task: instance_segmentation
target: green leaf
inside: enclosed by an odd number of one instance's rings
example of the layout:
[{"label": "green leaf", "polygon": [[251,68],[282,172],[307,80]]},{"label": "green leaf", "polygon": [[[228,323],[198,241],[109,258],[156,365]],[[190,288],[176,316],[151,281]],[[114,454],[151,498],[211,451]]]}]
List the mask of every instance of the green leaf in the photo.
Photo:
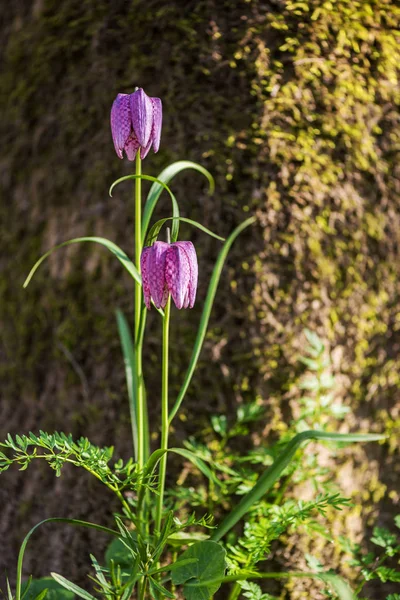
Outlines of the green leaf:
[{"label": "green leaf", "polygon": [[[212,193],[214,189],[214,180],[211,174],[203,167],[197,163],[189,161],[179,161],[170,165],[159,174],[157,178],[158,182],[154,182],[149,191],[144,208],[142,223],[142,239],[145,240],[152,214],[157,204],[159,198],[163,190],[163,184],[168,184],[176,175],[185,170],[190,169],[198,171],[206,177],[209,183],[210,189],[210,193]],[[173,229],[172,234],[173,241],[175,241],[174,233],[178,234]],[[175,217],[179,216],[179,212],[175,215],[175,208],[172,215]],[[179,221],[176,222],[179,226]]]},{"label": "green leaf", "polygon": [[107,248],[111,253],[115,255],[133,278],[141,285],[141,277],[133,263],[122,249],[118,247],[115,243],[105,238],[97,237],[83,237],[79,238],[75,238],[62,243],[54,247],[44,254],[35,264],[31,270],[23,285],[25,289],[30,282],[33,276],[42,262],[56,250],[67,245],[84,242],[91,242],[100,244]]},{"label": "green leaf", "polygon": [[[221,578],[224,576],[226,566],[225,561],[226,552],[223,547],[215,542],[207,540],[195,543],[186,550],[177,561],[193,558],[197,559],[197,563],[187,564],[189,563],[182,564],[180,568],[176,568],[172,573],[172,582],[176,585],[186,584],[183,589],[184,597],[188,600],[207,600],[220,588],[220,583],[204,583],[210,580]],[[197,585],[195,587],[190,587],[191,582]]]},{"label": "green leaf", "polygon": [[[160,179],[144,175],[130,175],[117,179],[111,186],[109,192],[111,197],[113,188],[118,184],[124,181],[134,179],[142,179],[152,181],[153,185],[148,196],[145,207],[144,219],[147,218],[146,213],[146,209],[147,203],[154,187],[157,186],[157,191],[159,192],[154,202],[153,210],[164,188],[171,196],[173,217],[179,218],[179,206],[174,195],[168,186]],[[179,233],[179,221],[173,223],[171,237],[172,241],[176,241]],[[145,229],[143,232],[143,241],[145,238]]]},{"label": "green leaf", "polygon": [[131,568],[134,560],[131,552],[123,542],[118,537],[111,542],[107,548],[105,553],[105,557],[108,568],[112,567],[111,566],[111,561],[120,566],[122,570],[129,569]]},{"label": "green leaf", "polygon": [[51,575],[59,584],[79,597],[85,600],[96,600],[96,598],[86,591],[59,574],[53,572]]},{"label": "green leaf", "polygon": [[127,384],[131,423],[134,446],[134,452],[135,460],[137,460],[138,452],[137,414],[138,410],[136,394],[137,384],[135,375],[136,371],[135,366],[136,359],[135,350],[129,326],[125,317],[121,311],[117,309],[116,313],[117,323],[124,360],[126,380]]},{"label": "green leaf", "polygon": [[37,600],[45,598],[48,600],[75,600],[75,594],[67,590],[53,579],[51,576],[38,579],[32,579],[24,597],[27,600]]},{"label": "green leaf", "polygon": [[347,582],[337,575],[329,573],[322,573],[324,574],[319,574],[319,578],[330,585],[330,586],[338,596],[340,600],[356,600],[356,597]]},{"label": "green leaf", "polygon": [[186,458],[202,472],[209,480],[213,481],[216,485],[221,486],[222,482],[217,478],[215,474],[206,464],[203,460],[198,457],[194,453],[187,449],[175,448],[170,448],[168,451],[182,456]]},{"label": "green leaf", "polygon": [[[214,233],[201,224],[194,220],[182,217],[169,217],[161,219],[154,224],[147,235],[147,239],[145,245],[148,246],[152,244],[157,238],[162,227],[166,222],[171,220],[175,223],[175,220],[182,221],[190,224],[196,227],[206,233],[210,236],[219,240],[220,241],[224,241],[226,239]],[[171,240],[175,241],[172,237]]]},{"label": "green leaf", "polygon": [[153,598],[157,599],[158,600],[162,600],[165,596],[169,598],[174,599],[175,597],[172,593],[167,590],[167,589],[154,579],[151,577],[149,577],[149,584],[150,588]]},{"label": "green leaf", "polygon": [[363,442],[383,440],[385,436],[377,434],[343,434],[329,433],[317,431],[305,431],[296,435],[287,445],[271,466],[267,469],[254,486],[242,499],[240,503],[229,513],[222,523],[212,535],[211,539],[218,541],[250,510],[254,503],[258,502],[273,486],[278,480],[287,466],[291,461],[299,447],[305,442],[312,440],[347,442]]},{"label": "green leaf", "polygon": [[21,592],[22,574],[23,560],[26,547],[31,536],[41,525],[53,522],[64,523],[70,524],[76,526],[82,526],[87,528],[91,528],[114,535],[118,535],[118,532],[96,524],[75,519],[61,518],[50,518],[42,521],[35,525],[27,534],[24,539],[19,552],[17,566],[16,589],[16,595],[15,600],[21,600]]},{"label": "green leaf", "polygon": [[201,351],[206,333],[211,312],[216,292],[224,264],[230,249],[233,243],[241,232],[247,227],[255,222],[255,218],[251,217],[238,226],[230,235],[225,242],[220,252],[214,267],[207,294],[196,338],[190,362],[182,385],[176,401],[169,415],[169,424],[171,422],[178,411],[189,386],[197,364]]}]

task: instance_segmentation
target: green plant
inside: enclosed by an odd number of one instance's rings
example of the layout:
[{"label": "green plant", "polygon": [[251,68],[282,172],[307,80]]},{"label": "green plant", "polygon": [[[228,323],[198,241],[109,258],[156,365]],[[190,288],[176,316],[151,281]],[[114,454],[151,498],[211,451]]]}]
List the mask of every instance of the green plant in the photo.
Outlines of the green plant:
[{"label": "green plant", "polygon": [[[135,288],[135,319],[132,333],[122,312],[117,312],[117,321],[125,363],[132,432],[133,457],[124,463],[120,460],[113,461],[113,448],[98,448],[84,438],[76,441],[64,433],[10,436],[1,444],[0,469],[4,471],[15,463],[24,471],[34,459],[45,460],[59,477],[64,463],[88,470],[119,498],[121,512],[116,514],[114,529],[73,519],[49,518],[36,526],[25,536],[18,559],[15,600],[22,600],[22,572],[24,553],[31,536],[42,523],[65,522],[75,526],[95,528],[115,538],[107,554],[107,565],[103,566],[92,556],[94,592],[109,600],[128,600],[133,594],[138,598],[174,598],[178,586],[186,600],[205,600],[213,596],[223,583],[232,583],[230,598],[235,599],[243,588],[245,594],[259,594],[257,584],[244,582],[254,579],[309,577],[326,581],[342,600],[354,598],[349,586],[337,575],[327,572],[261,572],[258,564],[265,559],[273,542],[292,527],[307,526],[311,532],[314,514],[324,515],[327,508],[342,509],[349,502],[336,493],[321,493],[309,502],[283,501],[285,488],[298,469],[302,447],[310,442],[336,444],[382,440],[382,435],[363,433],[340,434],[331,430],[325,416],[335,412],[328,391],[334,382],[325,373],[324,347],[314,334],[306,332],[309,343],[308,355],[301,360],[315,374],[301,384],[310,394],[303,399],[303,407],[299,418],[273,446],[254,452],[247,457],[237,456],[232,466],[228,448],[231,441],[247,432],[249,427],[260,418],[261,409],[256,402],[238,408],[236,422],[231,428],[223,416],[213,416],[213,431],[220,437],[217,461],[206,448],[189,441],[185,448],[170,448],[168,441],[170,427],[183,402],[199,359],[222,270],[230,248],[242,231],[256,222],[254,216],[247,219],[224,240],[197,222],[180,216],[178,203],[169,186],[171,180],[185,169],[193,169],[205,175],[212,189],[214,180],[202,166],[186,161],[180,161],[169,166],[156,178],[142,174],[141,158],[137,153],[135,173],[119,179],[110,187],[110,194],[116,185],[126,181],[134,181],[135,215],[135,261],[115,244],[103,238],[87,237],[72,239],[52,249],[37,261],[26,280],[26,286],[44,259],[61,246],[88,241],[101,244],[119,260],[133,279]],[[194,260],[185,263],[183,253],[168,267],[168,258],[158,258],[141,270],[141,260],[145,252],[176,246],[181,220],[224,242],[210,280],[190,362],[180,390],[171,409],[169,398],[169,327],[171,315],[169,293],[175,290],[189,294],[188,281],[192,285]],[[151,296],[162,321],[161,446],[151,453],[145,384],[142,366],[142,350],[145,337],[147,309]],[[167,461],[170,452],[190,461],[209,483],[208,511],[198,516],[193,513],[190,495],[169,494],[164,502]],[[153,212],[163,191],[167,192],[172,204],[172,216],[158,221],[149,229]],[[74,595],[87,600],[93,600],[93,595],[57,573],[52,573],[54,580]],[[153,182],[143,208],[141,196],[142,180]],[[172,220],[171,230],[166,233],[167,242],[158,241],[163,225]],[[48,593],[44,586],[33,599],[40,600]],[[219,501],[217,524],[210,516]],[[242,497],[237,504],[231,497],[236,494]],[[183,496],[186,507],[179,503]],[[25,593],[31,589],[28,581]],[[9,600],[14,597],[8,589]]]}]

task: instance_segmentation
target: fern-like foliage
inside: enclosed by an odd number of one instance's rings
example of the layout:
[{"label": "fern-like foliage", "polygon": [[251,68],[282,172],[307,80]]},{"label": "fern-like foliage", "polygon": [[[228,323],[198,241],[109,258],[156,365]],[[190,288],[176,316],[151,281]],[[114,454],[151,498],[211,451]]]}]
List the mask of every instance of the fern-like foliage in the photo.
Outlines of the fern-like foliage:
[{"label": "fern-like foliage", "polygon": [[328,508],[340,509],[349,504],[349,500],[337,494],[321,494],[311,501],[287,501],[282,506],[260,503],[252,513],[249,520],[245,523],[243,536],[236,541],[235,546],[229,546],[229,553],[228,557],[230,573],[238,573],[242,568],[253,570],[258,562],[265,559],[270,549],[272,541],[276,540],[285,532],[291,528],[295,528],[305,524],[309,525],[313,523],[312,517],[316,514],[325,515]]},{"label": "fern-like foliage", "polygon": [[109,464],[113,456],[113,447],[107,447],[101,448],[90,443],[88,439],[83,437],[76,441],[69,435],[58,432],[51,434],[41,431],[38,436],[31,432],[27,435],[17,435],[13,437],[9,434],[4,442],[0,442],[0,448],[5,448],[4,452],[0,452],[0,473],[6,470],[13,464],[19,465],[21,471],[27,469],[31,462],[36,459],[45,460],[52,469],[56,472],[56,476],[60,476],[62,467],[68,463],[85,469],[114,491],[119,493],[127,489],[135,489],[138,484],[149,485],[149,481],[143,481],[143,475],[140,471],[137,464],[131,458],[125,463],[121,460],[117,461],[111,468]]}]

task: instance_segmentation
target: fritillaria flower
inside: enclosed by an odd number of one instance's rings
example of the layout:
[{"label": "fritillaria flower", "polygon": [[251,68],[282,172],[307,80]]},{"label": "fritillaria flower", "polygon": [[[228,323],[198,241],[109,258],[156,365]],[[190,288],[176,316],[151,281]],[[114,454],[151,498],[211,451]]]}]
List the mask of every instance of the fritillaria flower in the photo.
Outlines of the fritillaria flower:
[{"label": "fritillaria flower", "polygon": [[141,159],[145,158],[152,146],[155,153],[158,151],[160,144],[162,117],[162,104],[160,98],[151,98],[144,92],[142,88],[138,88],[133,94],[118,94],[113,104],[111,111],[111,128],[114,145],[117,155],[122,159],[124,150],[128,159],[133,161],[139,148]]},{"label": "fritillaria flower", "polygon": [[178,309],[190,307],[194,305],[197,290],[198,272],[197,254],[193,245],[190,241],[181,241],[170,244],[165,242],[157,241],[151,246],[143,248],[141,259],[141,268],[145,305],[150,309],[152,299],[157,308],[165,308],[170,293]]}]

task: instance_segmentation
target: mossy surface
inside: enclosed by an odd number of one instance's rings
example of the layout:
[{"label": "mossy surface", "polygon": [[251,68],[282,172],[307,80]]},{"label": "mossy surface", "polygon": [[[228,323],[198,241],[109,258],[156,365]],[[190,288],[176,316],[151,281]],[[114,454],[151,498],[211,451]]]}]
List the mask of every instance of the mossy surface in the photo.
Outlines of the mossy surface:
[{"label": "mossy surface", "polygon": [[[173,186],[184,213],[223,235],[254,211],[260,222],[236,244],[223,275],[199,370],[174,433],[177,443],[198,428],[199,419],[212,412],[228,412],[237,403],[258,395],[265,400],[267,418],[273,419],[272,407],[282,402],[297,374],[295,360],[304,326],[315,329],[334,353],[336,372],[341,373],[342,393],[356,417],[348,424],[378,431],[390,427],[393,450],[400,382],[399,243],[400,54],[398,33],[400,14],[395,2],[380,0],[293,1],[285,0],[204,0],[181,2],[106,0],[28,0],[6,4],[0,10],[4,63],[0,76],[1,138],[0,232],[3,246],[0,283],[1,363],[0,437],[28,429],[66,430],[105,445],[117,440],[117,453],[126,456],[131,448],[123,369],[113,311],[118,306],[132,319],[133,285],[118,263],[102,249],[86,246],[61,249],[40,270],[26,291],[22,281],[37,257],[55,243],[81,235],[108,236],[131,254],[133,208],[129,184],[119,187],[110,200],[107,188],[116,177],[129,173],[133,165],[117,160],[112,145],[107,116],[116,92],[130,92],[136,84],[164,101],[164,122],[161,152],[146,159],[143,169],[154,176],[170,161],[186,158],[202,162],[216,177],[216,195],[210,199],[199,174],[180,175]],[[10,472],[2,476],[0,530],[5,543],[0,558],[0,571],[13,574],[18,546],[25,532],[41,518],[66,515],[107,521],[111,514],[101,493],[89,494],[85,476],[74,473],[59,481],[37,467],[33,475]],[[218,242],[182,227],[197,245],[201,268],[199,300],[194,310],[173,314],[171,395],[176,391],[188,359]],[[89,539],[74,532],[67,550],[57,534],[36,545],[28,556],[27,569],[38,576],[58,569],[77,581],[83,575]],[[159,418],[159,323],[152,313],[145,362],[152,416]],[[360,485],[365,485],[365,470],[376,455],[388,468],[380,474],[388,492],[381,511],[382,522],[389,520],[398,475],[394,455],[368,448],[360,468]],[[159,212],[168,215],[167,198]],[[373,489],[364,503],[374,502]],[[371,462],[371,471],[379,472],[377,463]]]}]

